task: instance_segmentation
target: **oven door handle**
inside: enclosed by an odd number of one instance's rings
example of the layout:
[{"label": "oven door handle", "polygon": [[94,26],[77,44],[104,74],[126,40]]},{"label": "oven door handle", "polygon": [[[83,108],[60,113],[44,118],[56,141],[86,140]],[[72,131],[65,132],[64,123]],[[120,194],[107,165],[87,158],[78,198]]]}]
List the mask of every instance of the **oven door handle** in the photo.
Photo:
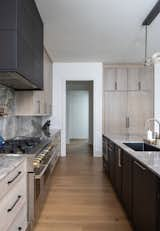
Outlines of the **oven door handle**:
[{"label": "oven door handle", "polygon": [[45,173],[45,172],[47,169],[49,165],[48,163],[47,165],[45,165],[43,169],[40,173],[41,174],[35,174],[35,179],[40,179]]},{"label": "oven door handle", "polygon": [[42,171],[41,170],[40,174],[36,174],[35,172],[35,179],[40,179],[42,177],[49,166],[52,160],[54,159],[55,155],[54,153],[49,160],[45,166],[44,164],[44,167]]}]

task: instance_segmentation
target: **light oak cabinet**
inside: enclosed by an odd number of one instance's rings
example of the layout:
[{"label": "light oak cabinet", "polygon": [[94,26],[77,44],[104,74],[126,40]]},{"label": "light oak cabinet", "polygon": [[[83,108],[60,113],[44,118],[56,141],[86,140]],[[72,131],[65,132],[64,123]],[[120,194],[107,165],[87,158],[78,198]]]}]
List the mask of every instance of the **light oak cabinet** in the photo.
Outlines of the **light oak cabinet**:
[{"label": "light oak cabinet", "polygon": [[[153,117],[153,69],[149,67],[138,66],[118,67],[114,67],[104,68],[104,87],[103,110],[103,123],[104,127],[103,128],[104,134],[112,133],[115,134],[138,134],[142,135],[145,131],[145,121],[149,118]],[[114,89],[112,88],[116,82],[116,86]]]},{"label": "light oak cabinet", "polygon": [[122,91],[127,90],[127,70],[123,68],[106,68],[108,69],[104,69],[104,90],[107,91]]},{"label": "light oak cabinet", "polygon": [[108,67],[104,68],[104,91],[135,91],[148,90],[152,90],[153,86],[153,68],[151,67],[137,66],[127,66],[129,67],[124,66],[120,67],[119,66],[117,67]]},{"label": "light oak cabinet", "polygon": [[16,114],[17,116],[26,115],[32,116],[51,115],[52,113],[52,62],[46,51],[44,49],[44,62],[43,66],[44,72],[44,89],[41,91],[16,91]]},{"label": "light oak cabinet", "polygon": [[128,91],[152,91],[153,87],[153,68],[151,67],[143,67],[139,66],[141,67],[132,67],[127,69],[128,73],[128,88],[127,86]]},{"label": "light oak cabinet", "polygon": [[138,134],[143,135],[145,131],[145,123],[147,119],[153,117],[153,95],[151,92],[143,91],[142,91],[135,92],[128,92],[128,97],[127,111],[128,119],[127,132],[130,134]]},{"label": "light oak cabinet", "polygon": [[105,130],[105,134],[112,133],[117,133],[118,130],[120,132],[118,133],[125,134],[126,132],[126,124],[127,106],[127,93],[125,92],[105,92],[104,95],[104,110]]},{"label": "light oak cabinet", "polygon": [[26,231],[27,229],[28,224],[27,219],[27,177],[26,166],[26,162],[24,159],[24,161],[14,168],[7,176],[0,180],[0,186],[1,190],[0,199],[0,230],[7,231],[15,231],[22,230]]}]

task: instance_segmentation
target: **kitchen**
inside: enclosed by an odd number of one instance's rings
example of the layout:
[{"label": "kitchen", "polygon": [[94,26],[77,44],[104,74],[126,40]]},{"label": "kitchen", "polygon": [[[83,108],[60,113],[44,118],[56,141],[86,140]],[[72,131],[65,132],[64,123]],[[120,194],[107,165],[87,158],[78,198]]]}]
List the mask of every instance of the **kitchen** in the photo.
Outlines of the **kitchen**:
[{"label": "kitchen", "polygon": [[[160,109],[159,102],[160,82],[159,77],[160,73],[159,23],[160,1],[152,0],[120,3],[115,1],[81,1],[76,3],[72,0],[67,1],[33,0],[0,0],[1,5],[0,14],[0,120],[0,231],[14,231],[19,230],[34,231],[63,231],[72,230],[77,231],[130,230],[147,231],[160,229],[160,172],[159,168],[160,162]],[[74,117],[67,118],[70,103],[67,102],[67,87],[70,82],[73,100],[78,95],[79,102],[82,91],[90,95],[86,99],[88,107],[88,113],[81,113],[82,108],[74,109]],[[75,118],[81,119],[85,116],[88,132],[86,137],[74,135],[68,138],[68,121],[80,130],[82,126]]]}]

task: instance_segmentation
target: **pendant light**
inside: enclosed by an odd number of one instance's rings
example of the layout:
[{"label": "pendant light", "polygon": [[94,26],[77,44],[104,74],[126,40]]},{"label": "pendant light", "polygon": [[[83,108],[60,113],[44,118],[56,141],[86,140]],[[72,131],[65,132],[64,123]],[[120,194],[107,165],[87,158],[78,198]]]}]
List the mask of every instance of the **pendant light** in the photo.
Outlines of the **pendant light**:
[{"label": "pendant light", "polygon": [[160,63],[160,52],[157,52],[153,54],[152,57],[152,62],[155,63]]}]

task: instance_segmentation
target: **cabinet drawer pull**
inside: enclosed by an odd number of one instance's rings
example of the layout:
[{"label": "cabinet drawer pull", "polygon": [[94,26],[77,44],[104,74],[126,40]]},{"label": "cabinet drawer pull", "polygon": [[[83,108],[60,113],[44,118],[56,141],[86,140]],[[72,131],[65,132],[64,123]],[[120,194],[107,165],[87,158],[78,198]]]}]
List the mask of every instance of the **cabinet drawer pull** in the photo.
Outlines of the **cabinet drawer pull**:
[{"label": "cabinet drawer pull", "polygon": [[136,161],[133,162],[138,166],[138,167],[144,171],[147,169],[145,168],[140,164]]},{"label": "cabinet drawer pull", "polygon": [[39,100],[37,100],[38,108],[38,112],[40,115],[41,109],[41,101]]},{"label": "cabinet drawer pull", "polygon": [[19,195],[17,199],[12,206],[12,207],[7,210],[8,213],[12,211],[15,207],[17,203],[18,203],[22,196]]},{"label": "cabinet drawer pull", "polygon": [[138,85],[138,90],[141,91],[141,82],[139,80]]},{"label": "cabinet drawer pull", "polygon": [[118,167],[122,168],[120,167],[122,167],[121,162],[121,149],[118,149]]},{"label": "cabinet drawer pull", "polygon": [[17,177],[21,175],[22,172],[20,170],[18,173],[12,180],[8,181],[8,184],[10,184],[14,182],[17,178]]},{"label": "cabinet drawer pull", "polygon": [[129,128],[130,126],[130,119],[127,115],[126,120],[126,128]]},{"label": "cabinet drawer pull", "polygon": [[117,90],[118,89],[117,84],[117,80],[115,83],[115,90]]}]

